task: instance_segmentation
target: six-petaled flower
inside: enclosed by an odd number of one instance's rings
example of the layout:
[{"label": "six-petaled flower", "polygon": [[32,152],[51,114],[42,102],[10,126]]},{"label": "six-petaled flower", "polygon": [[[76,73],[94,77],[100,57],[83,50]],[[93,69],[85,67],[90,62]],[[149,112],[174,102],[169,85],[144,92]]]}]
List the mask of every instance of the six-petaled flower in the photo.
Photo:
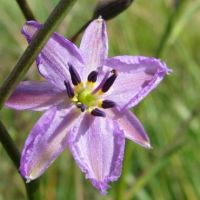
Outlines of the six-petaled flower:
[{"label": "six-petaled flower", "polygon": [[[101,193],[105,193],[108,187],[108,182],[117,180],[120,176],[123,158],[125,142],[125,137],[149,149],[150,145],[149,139],[143,127],[139,121],[129,109],[139,103],[151,90],[155,88],[169,71],[166,65],[158,59],[139,56],[119,56],[108,58],[108,45],[106,27],[105,23],[102,18],[92,21],[86,30],[81,41],[80,48],[77,48],[74,44],[57,33],[54,33],[38,56],[36,62],[40,73],[46,80],[41,82],[31,81],[27,81],[21,82],[5,104],[9,107],[19,110],[47,111],[41,117],[33,128],[26,141],[23,149],[20,166],[20,173],[29,181],[35,179],[40,176],[66,147],[68,146],[81,170],[86,174],[86,178],[90,179],[92,183]],[[43,26],[35,21],[28,21],[23,28],[22,32],[30,43],[36,32]]]}]

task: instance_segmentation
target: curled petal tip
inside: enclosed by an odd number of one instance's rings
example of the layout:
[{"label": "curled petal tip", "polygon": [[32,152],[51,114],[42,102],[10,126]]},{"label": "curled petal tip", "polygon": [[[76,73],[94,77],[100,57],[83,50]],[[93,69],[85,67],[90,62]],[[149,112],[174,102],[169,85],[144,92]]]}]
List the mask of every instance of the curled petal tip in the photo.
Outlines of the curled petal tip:
[{"label": "curled petal tip", "polygon": [[[163,70],[160,70],[164,72],[164,76],[166,73],[168,75],[172,73],[174,71],[172,69],[168,68],[168,67],[165,62],[164,62],[160,60],[157,60],[160,62],[161,68]],[[156,63],[156,58],[155,61]]]},{"label": "curled petal tip", "polygon": [[30,183],[33,179],[29,177],[26,179],[26,183]]},{"label": "curled petal tip", "polygon": [[104,21],[102,17],[103,16],[99,16],[96,21],[98,22],[96,23],[102,23]]},{"label": "curled petal tip", "polygon": [[149,140],[143,141],[145,140],[133,140],[133,138],[127,138],[132,140],[141,146],[145,148],[150,150],[151,149],[153,148],[151,145]]},{"label": "curled petal tip", "polygon": [[106,195],[107,193],[108,188],[109,190],[109,186],[106,180],[103,182],[99,182],[95,180],[91,180],[94,187],[96,187],[98,190],[102,195]]},{"label": "curled petal tip", "polygon": [[172,71],[174,70],[167,68],[167,69],[166,75],[167,74],[168,75],[174,72]]},{"label": "curled petal tip", "polygon": [[149,149],[153,149],[153,148],[150,143],[151,142],[144,142],[143,144],[145,148]]}]

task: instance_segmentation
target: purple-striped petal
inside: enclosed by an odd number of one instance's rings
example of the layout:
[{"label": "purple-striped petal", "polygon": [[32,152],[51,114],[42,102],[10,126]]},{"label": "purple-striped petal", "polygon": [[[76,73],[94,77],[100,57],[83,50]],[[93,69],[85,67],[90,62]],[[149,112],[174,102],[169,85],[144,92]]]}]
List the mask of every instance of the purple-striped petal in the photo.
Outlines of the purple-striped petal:
[{"label": "purple-striped petal", "polygon": [[139,103],[145,96],[157,86],[166,74],[170,72],[170,71],[164,63],[157,59],[153,58],[144,57],[138,56],[118,56],[106,60],[106,66],[113,69],[116,69],[118,73],[118,76],[115,82],[109,91],[105,98],[116,102],[121,109],[124,109],[132,107]]},{"label": "purple-striped petal", "polygon": [[104,63],[104,61],[107,57],[108,53],[108,41],[106,27],[104,20],[99,18],[99,19],[92,21],[86,30],[81,41],[80,48],[85,64],[84,74],[83,75],[85,79],[86,79],[89,73],[98,69],[100,70]]},{"label": "purple-striped petal", "polygon": [[65,105],[69,104],[66,93],[59,90],[53,85],[50,83],[46,82],[26,81],[22,81],[17,87],[5,104],[7,107],[12,108],[18,110],[27,110],[42,111],[59,104],[65,100]]},{"label": "purple-striped petal", "polygon": [[142,124],[132,112],[128,110],[124,110],[123,113],[119,111],[115,108],[111,109],[108,109],[106,115],[113,119],[117,121],[120,128],[121,129],[124,131],[125,137],[129,139],[146,148],[151,148],[150,141],[148,136]]},{"label": "purple-striped petal", "polygon": [[86,178],[90,179],[92,183],[100,192],[104,194],[109,187],[108,183],[111,181],[114,181],[118,179],[121,173],[122,162],[123,158],[125,139],[123,132],[118,127],[117,123],[108,118],[94,117],[86,114],[82,120],[73,128],[69,136],[69,143],[70,149],[77,163],[82,171],[86,174]]},{"label": "purple-striped petal", "polygon": [[28,181],[35,179],[41,175],[57,157],[65,148],[67,144],[67,135],[70,130],[78,117],[80,113],[77,109],[71,108],[63,110],[58,110],[55,108],[51,108],[44,114],[42,116],[33,128],[26,141],[23,150],[20,165],[20,171],[23,176]]},{"label": "purple-striped petal", "polygon": [[[51,82],[57,87],[64,89],[64,81],[66,80],[70,80],[69,76],[68,67],[68,63],[72,64],[80,73],[82,69],[83,71],[83,61],[78,48],[75,45],[65,38],[57,33],[54,33],[42,50],[38,56],[37,59],[37,64],[40,72],[45,78]],[[25,36],[28,41],[29,42],[30,42],[37,31],[41,28],[42,28],[42,25],[35,21],[28,21],[23,27],[22,32]]]}]

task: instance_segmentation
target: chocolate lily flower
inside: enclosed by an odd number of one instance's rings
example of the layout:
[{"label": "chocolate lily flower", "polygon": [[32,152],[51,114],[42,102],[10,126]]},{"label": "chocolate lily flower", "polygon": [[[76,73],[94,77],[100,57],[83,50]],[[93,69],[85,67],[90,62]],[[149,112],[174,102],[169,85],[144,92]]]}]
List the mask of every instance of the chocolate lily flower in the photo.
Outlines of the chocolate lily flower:
[{"label": "chocolate lily flower", "polygon": [[[109,186],[109,182],[117,180],[120,176],[123,158],[125,143],[125,137],[149,149],[150,145],[149,139],[142,125],[133,113],[129,109],[138,104],[149,92],[155,88],[169,71],[166,65],[158,59],[139,56],[119,56],[108,58],[108,42],[105,22],[102,18],[92,21],[86,30],[81,41],[80,48],[77,48],[74,44],[57,33],[54,33],[40,53],[36,60],[39,72],[46,80],[41,82],[31,81],[27,81],[21,82],[6,103],[6,106],[12,108],[19,110],[45,111],[31,131],[25,143],[22,154],[20,166],[20,173],[29,181],[35,179],[41,175],[49,166],[64,150],[68,146],[77,164],[91,182],[101,193],[105,193]],[[42,25],[35,21],[28,21],[23,27],[22,31],[29,43]]]}]

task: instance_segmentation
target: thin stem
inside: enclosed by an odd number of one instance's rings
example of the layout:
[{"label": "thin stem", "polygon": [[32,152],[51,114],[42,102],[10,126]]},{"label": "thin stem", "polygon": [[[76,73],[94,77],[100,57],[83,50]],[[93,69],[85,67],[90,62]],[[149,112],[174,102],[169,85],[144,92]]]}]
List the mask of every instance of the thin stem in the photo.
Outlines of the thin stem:
[{"label": "thin stem", "polygon": [[[8,132],[2,122],[0,120],[0,140],[4,148],[11,159],[13,163],[17,170],[18,171],[20,164],[20,153],[11,137],[10,136]],[[24,183],[27,191],[28,199],[31,200],[40,200],[39,183],[39,181],[37,180],[33,181],[30,183],[26,183],[24,178],[22,177]],[[20,173],[19,175],[21,176]]]},{"label": "thin stem", "polygon": [[45,23],[44,24],[43,28],[40,29],[33,40],[31,42],[15,66],[13,70],[5,81],[0,89],[0,109],[1,109],[4,103],[10,95],[13,90],[22,79],[28,70],[35,59],[37,55],[41,50],[55,29],[58,24],[59,24],[75,2],[77,0],[61,0],[52,12]]},{"label": "thin stem", "polygon": [[40,191],[40,184],[39,179],[35,180],[34,180],[29,183],[26,183],[25,181],[25,185],[27,194],[28,200],[40,200],[42,199]]},{"label": "thin stem", "polygon": [[14,141],[13,141],[5,127],[1,121],[0,122],[0,140],[4,148],[11,159],[17,170],[18,170],[20,161],[20,155],[19,151],[15,145]]},{"label": "thin stem", "polygon": [[32,11],[31,10],[27,2],[25,1],[27,0],[16,0],[16,1],[18,4],[24,16],[27,20],[34,20],[35,18]]}]

